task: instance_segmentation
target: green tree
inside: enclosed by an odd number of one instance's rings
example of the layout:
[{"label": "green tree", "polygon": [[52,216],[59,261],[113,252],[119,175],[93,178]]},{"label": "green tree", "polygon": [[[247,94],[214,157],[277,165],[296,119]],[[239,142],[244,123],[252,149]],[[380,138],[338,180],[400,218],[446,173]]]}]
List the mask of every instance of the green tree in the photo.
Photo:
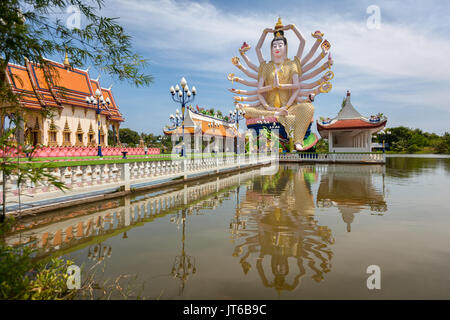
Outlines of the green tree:
[{"label": "green tree", "polygon": [[[132,51],[131,38],[117,22],[117,18],[104,17],[98,13],[102,8],[105,1],[101,0],[82,1],[78,0],[9,0],[0,2],[0,82],[4,94],[11,91],[6,81],[6,67],[9,62],[24,64],[26,58],[44,67],[49,65],[45,57],[60,56],[66,52],[74,66],[81,66],[88,62],[120,80],[128,80],[138,86],[151,84],[153,77],[145,74],[141,70],[148,62]],[[80,26],[70,27],[64,19],[58,19],[54,13],[63,12],[70,6],[80,12]]]},{"label": "green tree", "polygon": [[329,146],[328,141],[322,138],[320,138],[315,147],[316,151],[316,152],[321,153],[328,152],[329,150]]},{"label": "green tree", "polygon": [[127,144],[129,146],[135,146],[139,144],[140,136],[137,132],[128,128],[120,128],[119,131],[119,140],[123,143]]},{"label": "green tree", "polygon": [[447,131],[443,136],[441,140],[437,143],[435,150],[436,150],[436,153],[449,154],[450,154],[450,135]]}]

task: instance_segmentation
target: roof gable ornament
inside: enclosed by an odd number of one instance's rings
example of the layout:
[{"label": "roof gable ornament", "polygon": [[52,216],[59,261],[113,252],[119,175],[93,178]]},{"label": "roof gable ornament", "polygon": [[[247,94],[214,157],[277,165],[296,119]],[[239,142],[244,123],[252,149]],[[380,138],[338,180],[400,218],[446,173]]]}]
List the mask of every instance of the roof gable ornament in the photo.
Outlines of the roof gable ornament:
[{"label": "roof gable ornament", "polygon": [[67,69],[71,68],[71,66],[69,60],[67,51],[67,47],[65,47],[65,58],[63,63],[66,69],[67,67]]},{"label": "roof gable ornament", "polygon": [[362,116],[353,106],[350,101],[350,91],[347,91],[347,95],[342,108],[339,112],[336,118],[337,119],[358,119],[362,118]]}]

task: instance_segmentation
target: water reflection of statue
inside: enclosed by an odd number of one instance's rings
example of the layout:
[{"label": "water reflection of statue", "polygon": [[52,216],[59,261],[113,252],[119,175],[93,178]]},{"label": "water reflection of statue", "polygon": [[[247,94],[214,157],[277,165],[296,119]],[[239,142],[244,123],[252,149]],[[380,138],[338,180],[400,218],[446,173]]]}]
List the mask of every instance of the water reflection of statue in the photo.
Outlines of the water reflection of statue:
[{"label": "water reflection of statue", "polygon": [[[242,243],[235,247],[233,256],[240,256],[240,263],[246,275],[252,267],[249,258],[253,255],[256,259],[256,269],[265,287],[275,288],[280,294],[283,290],[291,291],[298,287],[308,268],[313,272],[311,278],[318,282],[324,279],[324,274],[330,271],[331,265],[332,252],[328,246],[334,242],[329,227],[319,226],[314,217],[314,203],[309,183],[305,176],[312,173],[303,167],[294,171],[282,167],[276,176],[261,176],[254,180],[253,185],[247,193],[245,201],[241,205],[241,214],[245,214],[248,220],[246,232],[241,234]],[[270,271],[265,271],[263,261],[266,258],[270,260]],[[289,262],[293,262],[296,268],[292,269]],[[255,208],[255,202],[260,204]],[[289,280],[290,273],[293,279]]]}]

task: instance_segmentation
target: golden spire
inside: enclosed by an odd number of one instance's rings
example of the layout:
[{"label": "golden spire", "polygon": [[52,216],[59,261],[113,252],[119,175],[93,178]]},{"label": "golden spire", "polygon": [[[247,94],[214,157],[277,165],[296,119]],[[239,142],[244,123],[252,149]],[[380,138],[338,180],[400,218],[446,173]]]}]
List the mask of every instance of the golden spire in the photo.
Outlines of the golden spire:
[{"label": "golden spire", "polygon": [[65,58],[63,63],[66,68],[70,68],[71,67],[70,64],[67,51],[67,47],[65,47]]},{"label": "golden spire", "polygon": [[283,28],[283,24],[281,20],[281,17],[279,17],[277,22],[275,26],[275,30]]}]

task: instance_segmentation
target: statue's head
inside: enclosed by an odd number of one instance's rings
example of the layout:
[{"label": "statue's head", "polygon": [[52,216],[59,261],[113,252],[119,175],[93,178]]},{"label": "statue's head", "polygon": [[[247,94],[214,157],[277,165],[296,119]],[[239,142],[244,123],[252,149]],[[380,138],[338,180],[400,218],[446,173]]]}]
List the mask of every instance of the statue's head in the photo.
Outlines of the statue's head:
[{"label": "statue's head", "polygon": [[284,36],[284,34],[283,30],[277,30],[274,34],[274,38],[271,43],[271,60],[273,61],[274,59],[279,60],[283,60],[287,58],[287,40]]}]

